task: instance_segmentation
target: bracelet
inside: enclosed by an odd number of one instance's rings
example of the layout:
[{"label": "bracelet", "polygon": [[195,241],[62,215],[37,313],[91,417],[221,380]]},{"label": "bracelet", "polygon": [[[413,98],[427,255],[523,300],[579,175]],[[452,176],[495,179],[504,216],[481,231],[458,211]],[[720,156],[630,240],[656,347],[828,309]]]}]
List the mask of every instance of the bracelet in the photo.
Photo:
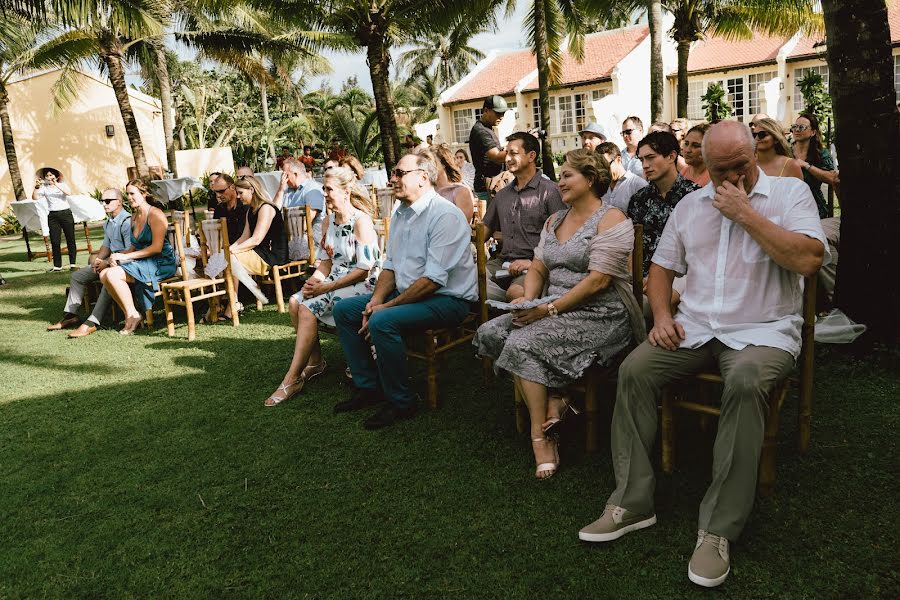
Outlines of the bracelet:
[{"label": "bracelet", "polygon": [[549,316],[554,317],[558,316],[559,312],[558,310],[552,302],[551,302],[547,304],[547,307]]}]

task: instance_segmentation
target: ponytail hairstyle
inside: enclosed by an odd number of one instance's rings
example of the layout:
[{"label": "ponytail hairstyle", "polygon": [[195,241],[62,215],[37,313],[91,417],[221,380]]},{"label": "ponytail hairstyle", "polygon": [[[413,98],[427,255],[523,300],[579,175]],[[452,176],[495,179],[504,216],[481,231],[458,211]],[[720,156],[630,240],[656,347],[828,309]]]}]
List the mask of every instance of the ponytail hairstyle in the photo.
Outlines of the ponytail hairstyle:
[{"label": "ponytail hairstyle", "polygon": [[166,206],[165,206],[153,196],[149,189],[147,182],[143,179],[131,179],[126,185],[126,191],[128,187],[134,187],[139,190],[147,203],[152,206],[164,211],[166,210]]}]

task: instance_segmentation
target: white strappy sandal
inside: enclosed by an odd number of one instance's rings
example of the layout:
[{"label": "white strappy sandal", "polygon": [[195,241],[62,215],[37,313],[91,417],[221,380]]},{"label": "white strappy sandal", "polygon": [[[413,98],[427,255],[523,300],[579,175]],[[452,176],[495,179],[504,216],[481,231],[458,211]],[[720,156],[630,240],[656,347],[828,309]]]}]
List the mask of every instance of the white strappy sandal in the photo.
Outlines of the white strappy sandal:
[{"label": "white strappy sandal", "polygon": [[[554,446],[554,450],[555,462],[550,462],[537,464],[535,473],[535,477],[540,480],[548,479],[554,475],[558,468],[560,460],[559,459],[558,449],[555,442],[551,439],[546,437],[540,437],[538,438],[532,438],[532,445],[539,442],[548,443],[552,443]],[[542,477],[540,473],[549,473]]]},{"label": "white strappy sandal", "polygon": [[[280,384],[275,393],[282,392],[286,395],[279,397],[273,394],[264,402],[264,406],[269,407],[274,407],[300,393],[305,382],[305,378],[301,376],[292,383],[287,385]],[[289,388],[299,386],[294,391],[289,393]]]}]

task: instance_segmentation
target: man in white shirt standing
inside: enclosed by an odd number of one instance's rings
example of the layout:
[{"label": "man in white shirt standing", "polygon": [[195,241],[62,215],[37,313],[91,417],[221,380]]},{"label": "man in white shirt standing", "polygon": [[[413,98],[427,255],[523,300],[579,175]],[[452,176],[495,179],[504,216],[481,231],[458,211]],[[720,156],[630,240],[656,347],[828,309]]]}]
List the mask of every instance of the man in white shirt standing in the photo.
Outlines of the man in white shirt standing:
[{"label": "man in white shirt standing", "polygon": [[[748,126],[734,121],[724,121],[711,127],[703,142],[703,153],[713,183],[684,197],[669,218],[651,265],[647,292],[654,315],[654,326],[645,342],[626,358],[619,370],[617,396],[611,431],[612,457],[617,484],[600,519],[580,531],[580,540],[600,542],[609,541],[657,522],[653,507],[654,475],[649,456],[657,429],[657,399],[665,385],[717,364],[725,383],[714,449],[712,482],[700,506],[698,539],[688,569],[689,580],[708,588],[722,584],[730,572],[729,543],[739,536],[751,511],[763,438],[767,395],[775,383],[788,375],[800,350],[801,302],[800,276],[812,276],[830,258],[813,197],[800,179],[768,177],[756,165],[753,140]],[[673,279],[691,271],[678,311],[673,317],[670,302]]]},{"label": "man in white shirt standing", "polygon": [[621,150],[612,142],[606,142],[599,145],[595,151],[603,154],[609,163],[612,180],[609,189],[601,200],[627,214],[629,202],[634,193],[648,185],[647,181],[625,169],[622,163]]}]

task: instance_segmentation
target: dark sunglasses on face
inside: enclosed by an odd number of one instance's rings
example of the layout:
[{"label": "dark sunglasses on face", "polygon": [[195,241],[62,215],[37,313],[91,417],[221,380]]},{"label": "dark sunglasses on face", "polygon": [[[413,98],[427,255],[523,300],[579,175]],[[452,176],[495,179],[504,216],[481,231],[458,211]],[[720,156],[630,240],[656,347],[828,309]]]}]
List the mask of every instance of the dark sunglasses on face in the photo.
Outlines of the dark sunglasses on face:
[{"label": "dark sunglasses on face", "polygon": [[118,200],[117,198],[102,198],[101,201],[102,202],[105,204],[109,204]]},{"label": "dark sunglasses on face", "polygon": [[623,137],[627,135],[631,135],[633,131],[635,131],[634,127],[630,129],[625,129],[620,132]]},{"label": "dark sunglasses on face", "polygon": [[423,171],[423,169],[401,170],[403,169],[395,168],[391,173],[392,176],[399,179],[409,173],[417,171]]},{"label": "dark sunglasses on face", "polygon": [[769,132],[762,130],[758,131],[756,131],[752,134],[756,139],[760,140],[764,139],[770,135]]},{"label": "dark sunglasses on face", "polygon": [[810,126],[806,125],[798,124],[793,124],[790,129],[794,132],[801,132],[810,129]]}]

